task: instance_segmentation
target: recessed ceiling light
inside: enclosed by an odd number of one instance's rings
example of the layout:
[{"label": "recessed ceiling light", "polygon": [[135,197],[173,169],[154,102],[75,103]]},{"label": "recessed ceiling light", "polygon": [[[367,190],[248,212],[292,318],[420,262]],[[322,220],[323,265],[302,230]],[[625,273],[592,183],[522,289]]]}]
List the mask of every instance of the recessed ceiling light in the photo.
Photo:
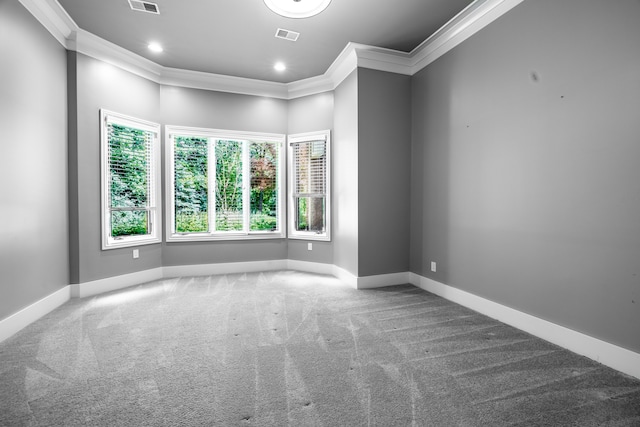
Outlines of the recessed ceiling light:
[{"label": "recessed ceiling light", "polygon": [[148,47],[151,51],[159,53],[163,51],[163,49],[161,45],[157,43],[153,42],[149,44]]},{"label": "recessed ceiling light", "polygon": [[264,0],[265,5],[274,12],[282,16],[290,18],[306,18],[314,16],[326,9],[331,2],[331,0]]},{"label": "recessed ceiling light", "polygon": [[274,66],[274,69],[277,71],[282,71],[286,70],[286,68],[285,64],[281,62],[277,62]]}]

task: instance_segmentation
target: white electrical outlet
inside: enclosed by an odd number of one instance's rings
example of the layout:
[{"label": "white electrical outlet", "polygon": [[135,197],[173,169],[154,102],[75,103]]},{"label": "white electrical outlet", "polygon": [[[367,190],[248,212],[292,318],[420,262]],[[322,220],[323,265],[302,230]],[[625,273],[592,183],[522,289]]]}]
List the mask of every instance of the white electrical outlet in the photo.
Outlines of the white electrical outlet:
[{"label": "white electrical outlet", "polygon": [[133,249],[133,258],[135,259],[139,258],[139,249]]},{"label": "white electrical outlet", "polygon": [[312,251],[312,243],[308,243],[308,251]]},{"label": "white electrical outlet", "polygon": [[436,272],[436,262],[432,261],[431,264],[431,270],[432,272]]}]

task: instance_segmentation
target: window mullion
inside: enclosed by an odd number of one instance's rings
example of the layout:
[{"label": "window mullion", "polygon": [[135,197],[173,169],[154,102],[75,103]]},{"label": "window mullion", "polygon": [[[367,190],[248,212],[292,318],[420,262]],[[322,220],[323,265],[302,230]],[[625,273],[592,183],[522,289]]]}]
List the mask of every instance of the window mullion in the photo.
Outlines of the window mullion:
[{"label": "window mullion", "polygon": [[216,230],[216,197],[217,193],[216,182],[216,161],[215,150],[216,138],[208,138],[208,157],[207,172],[208,190],[209,194],[207,202],[208,206],[209,233],[214,233]]},{"label": "window mullion", "polygon": [[248,234],[250,230],[250,204],[251,182],[251,169],[250,146],[250,142],[245,140],[242,145],[242,152],[243,164],[242,179],[243,201],[243,233]]}]

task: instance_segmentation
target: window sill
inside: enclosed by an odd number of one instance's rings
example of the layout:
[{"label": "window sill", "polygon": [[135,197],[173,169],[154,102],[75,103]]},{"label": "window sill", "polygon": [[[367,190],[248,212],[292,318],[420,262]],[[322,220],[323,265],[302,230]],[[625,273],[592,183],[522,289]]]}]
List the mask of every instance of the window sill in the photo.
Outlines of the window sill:
[{"label": "window sill", "polygon": [[265,232],[263,233],[255,233],[249,234],[239,233],[209,234],[211,233],[172,234],[166,238],[168,243],[175,242],[213,241],[229,241],[252,240],[284,239],[286,237],[284,233],[280,232]]},{"label": "window sill", "polygon": [[303,233],[296,233],[294,234],[290,233],[288,237],[290,239],[302,240],[317,241],[331,241],[331,240],[330,236],[326,234],[306,233],[302,234]]},{"label": "window sill", "polygon": [[120,239],[108,238],[107,243],[102,245],[102,250],[108,250],[129,247],[145,245],[162,243],[162,239],[159,237],[152,237],[145,235],[146,236],[132,237],[124,237]]}]

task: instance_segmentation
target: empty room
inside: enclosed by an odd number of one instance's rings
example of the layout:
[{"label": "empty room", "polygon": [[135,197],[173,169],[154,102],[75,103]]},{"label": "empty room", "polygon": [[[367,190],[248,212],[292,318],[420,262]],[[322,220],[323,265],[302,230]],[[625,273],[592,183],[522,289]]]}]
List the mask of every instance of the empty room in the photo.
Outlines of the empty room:
[{"label": "empty room", "polygon": [[0,0],[0,272],[0,426],[175,426],[640,426],[640,0],[203,0]]}]

